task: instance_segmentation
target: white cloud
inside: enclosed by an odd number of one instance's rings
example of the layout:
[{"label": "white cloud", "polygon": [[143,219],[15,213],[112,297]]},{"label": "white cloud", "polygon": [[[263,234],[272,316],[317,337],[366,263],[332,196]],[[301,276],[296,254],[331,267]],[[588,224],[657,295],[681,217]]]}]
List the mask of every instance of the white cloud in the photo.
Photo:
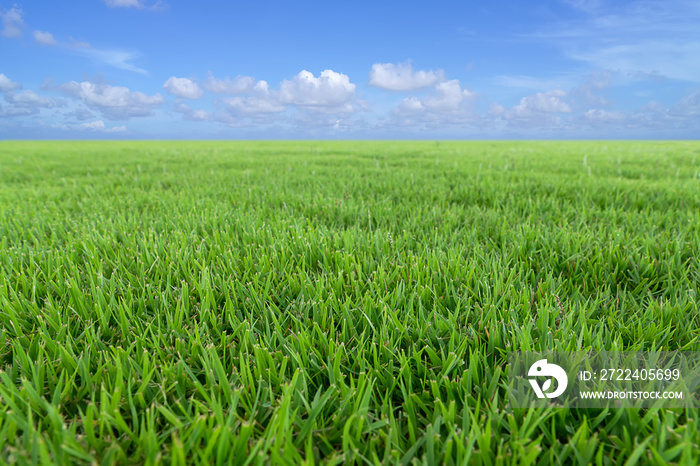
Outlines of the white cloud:
[{"label": "white cloud", "polygon": [[80,100],[87,106],[102,113],[109,120],[126,120],[132,117],[141,117],[153,115],[153,108],[163,103],[163,97],[158,93],[152,96],[123,87],[85,81],[80,83],[72,81],[60,86],[61,90],[68,95]]},{"label": "white cloud", "polygon": [[239,76],[234,80],[228,80],[223,83],[229,92],[235,89],[252,95],[241,97],[243,96],[230,97],[219,100],[225,107],[229,115],[234,118],[237,123],[240,123],[240,119],[252,118],[259,122],[263,121],[271,122],[277,118],[276,114],[284,112],[286,108],[279,100],[279,92],[269,90],[268,82],[264,81],[256,81],[252,78]]},{"label": "white cloud", "polygon": [[511,126],[530,127],[559,125],[562,121],[558,114],[567,113],[572,113],[572,108],[564,99],[569,94],[562,90],[558,89],[542,93],[539,92],[522,98],[519,104],[507,110],[499,104],[492,104],[489,115],[500,117],[508,122]]},{"label": "white cloud", "polygon": [[321,72],[318,78],[308,71],[304,70],[289,80],[285,80],[280,84],[279,102],[305,107],[342,107],[352,99],[356,86],[351,83],[347,75],[327,69]]},{"label": "white cloud", "polygon": [[80,127],[88,130],[104,132],[122,132],[126,131],[126,126],[122,126],[107,128],[105,124],[101,119],[96,121],[87,123],[83,123]]},{"label": "white cloud", "polygon": [[177,112],[182,114],[184,119],[195,121],[208,121],[212,119],[210,113],[206,111],[202,110],[193,109],[185,104],[179,103],[173,107],[173,111]]},{"label": "white cloud", "polygon": [[369,84],[373,86],[389,90],[406,91],[424,88],[432,86],[444,79],[444,73],[442,70],[434,71],[414,71],[411,62],[401,63],[396,65],[391,63],[376,63],[371,67]]},{"label": "white cloud", "polygon": [[10,38],[18,37],[22,35],[22,27],[24,26],[24,22],[22,18],[22,10],[16,7],[9,10],[1,12],[0,16],[3,25],[3,29],[0,33],[0,35]]},{"label": "white cloud", "polygon": [[203,90],[199,88],[197,83],[187,78],[178,78],[173,76],[166,81],[163,87],[167,92],[181,98],[193,99],[197,99],[201,98],[203,94]]},{"label": "white cloud", "polygon": [[700,124],[700,91],[696,91],[687,94],[669,108],[656,101],[651,101],[646,105],[635,111],[626,112],[593,108],[584,112],[578,117],[573,117],[572,122],[597,131],[603,131],[614,135],[618,135],[626,133],[640,135],[647,137],[656,137],[671,134],[675,131],[684,134],[688,129],[692,133]]},{"label": "white cloud", "polygon": [[0,90],[5,91],[4,100],[12,105],[10,106],[5,106],[0,113],[1,117],[19,117],[39,114],[42,107],[49,109],[64,106],[65,103],[63,99],[50,98],[44,97],[31,90],[16,90],[22,86],[9,80],[4,74],[0,74]]},{"label": "white cloud", "polygon": [[101,120],[82,124],[83,127],[89,129],[104,129],[105,127],[105,123]]},{"label": "white cloud", "polygon": [[229,111],[233,114],[244,117],[253,117],[262,115],[266,115],[283,112],[286,108],[277,101],[269,96],[261,97],[232,97],[221,100],[226,106]]},{"label": "white cloud", "polygon": [[52,34],[48,32],[36,30],[34,33],[34,37],[37,42],[46,45],[56,45],[57,42]]},{"label": "white cloud", "polygon": [[416,112],[426,110],[419,98],[413,97],[406,97],[402,102],[399,107],[401,112]]},{"label": "white cloud", "polygon": [[235,94],[258,93],[268,93],[268,83],[265,81],[256,81],[254,77],[238,75],[234,78],[227,77],[222,80],[216,79],[210,72],[203,86],[206,90],[218,94]]},{"label": "white cloud", "polygon": [[565,91],[557,89],[543,93],[539,92],[533,95],[523,97],[518,105],[514,106],[511,110],[513,117],[526,117],[533,114],[548,113],[569,113],[572,111],[570,106],[561,99],[567,95]]},{"label": "white cloud", "polygon": [[18,83],[11,80],[7,76],[0,72],[0,92],[5,92],[10,91],[16,89],[20,89],[22,86]]},{"label": "white cloud", "polygon": [[430,93],[421,99],[414,97],[407,97],[392,112],[392,123],[401,126],[409,126],[425,124],[430,125],[449,125],[469,123],[475,121],[475,116],[472,106],[472,102],[478,95],[474,92],[462,88],[459,80],[450,80],[438,83]]},{"label": "white cloud", "polygon": [[[176,105],[172,110],[182,114],[184,119],[203,121],[214,121],[230,126],[240,127],[252,125],[268,124],[282,119],[300,124],[310,124],[314,121],[324,125],[330,120],[334,124],[340,121],[347,122],[346,117],[356,111],[356,106],[363,108],[364,102],[353,100],[356,86],[351,83],[348,76],[331,70],[325,70],[317,77],[308,71],[304,70],[295,76],[282,82],[279,90],[270,90],[269,82],[242,75],[217,79],[210,72],[201,86],[212,93],[234,95],[214,101],[223,111],[211,113],[192,109],[185,105]],[[285,113],[289,104],[300,108],[292,119]]]},{"label": "white cloud", "polygon": [[191,118],[196,121],[203,121],[209,119],[209,114],[205,110],[197,109],[198,110],[193,110],[191,114]]},{"label": "white cloud", "polygon": [[242,112],[236,110],[225,104],[227,111],[222,111],[210,112],[199,109],[194,109],[182,103],[176,103],[173,107],[174,112],[182,114],[183,119],[193,121],[203,121],[219,123],[231,127],[248,127],[260,124],[271,123],[275,119],[268,116],[263,113],[256,113],[252,108]]},{"label": "white cloud", "polygon": [[25,90],[17,92],[13,91],[5,93],[5,99],[6,101],[15,105],[15,106],[52,108],[57,105],[53,100],[39,95],[31,90]]},{"label": "white cloud", "polygon": [[128,8],[143,8],[143,4],[142,0],[104,0],[104,2],[108,7],[113,8],[121,7]]},{"label": "white cloud", "polygon": [[407,97],[395,108],[392,111],[392,117],[390,125],[395,126],[414,126],[419,125],[424,122],[426,115],[425,108],[419,99],[415,97]]},{"label": "white cloud", "polygon": [[445,113],[458,111],[464,101],[476,97],[476,93],[461,88],[459,80],[449,80],[451,81],[442,82],[436,85],[435,91],[425,97],[422,101],[423,106],[429,111],[440,113]]},{"label": "white cloud", "polygon": [[268,82],[247,76],[239,76],[232,78],[216,79],[210,72],[203,84],[204,88],[211,92],[221,94],[247,94],[249,95],[223,98],[215,101],[216,104],[220,104],[225,111],[212,113],[202,110],[195,110],[184,104],[178,104],[173,107],[174,111],[182,114],[184,119],[198,121],[214,121],[231,126],[245,126],[251,124],[250,119],[254,119],[256,123],[269,122],[276,119],[275,115],[284,112],[286,107],[278,101],[278,92],[270,91]]}]

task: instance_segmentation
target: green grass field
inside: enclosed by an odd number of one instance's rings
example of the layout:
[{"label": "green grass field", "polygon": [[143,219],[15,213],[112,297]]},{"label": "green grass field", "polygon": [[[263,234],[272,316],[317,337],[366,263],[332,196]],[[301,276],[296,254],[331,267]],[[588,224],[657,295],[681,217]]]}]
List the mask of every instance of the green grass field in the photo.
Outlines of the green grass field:
[{"label": "green grass field", "polygon": [[0,462],[26,464],[395,464],[696,464],[700,455],[699,410],[695,409],[510,409],[506,396],[509,352],[521,350],[700,350],[699,286],[700,282],[700,142],[0,142]]}]

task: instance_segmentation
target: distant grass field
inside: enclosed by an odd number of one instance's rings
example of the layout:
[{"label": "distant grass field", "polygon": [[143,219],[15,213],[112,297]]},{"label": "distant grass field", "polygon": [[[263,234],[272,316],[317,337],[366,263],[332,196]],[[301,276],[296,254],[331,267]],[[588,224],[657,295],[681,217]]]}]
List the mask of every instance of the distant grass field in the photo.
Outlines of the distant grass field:
[{"label": "distant grass field", "polygon": [[634,410],[509,409],[506,397],[507,353],[520,350],[700,350],[698,295],[700,280],[700,142],[5,142],[0,142],[0,462],[33,464],[394,464],[697,464],[700,453],[699,411],[695,408]]}]

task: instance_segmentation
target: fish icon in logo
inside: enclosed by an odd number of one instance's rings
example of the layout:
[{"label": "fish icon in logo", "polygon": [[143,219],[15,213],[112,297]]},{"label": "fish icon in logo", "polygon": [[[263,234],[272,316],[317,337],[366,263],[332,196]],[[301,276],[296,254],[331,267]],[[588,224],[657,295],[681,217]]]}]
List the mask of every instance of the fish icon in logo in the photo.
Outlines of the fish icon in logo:
[{"label": "fish icon in logo", "polygon": [[[565,371],[559,366],[555,364],[549,364],[546,359],[542,359],[535,362],[530,368],[528,372],[528,377],[550,377],[543,384],[541,388],[535,379],[528,379],[538,398],[554,398],[560,396],[565,390],[568,383],[568,379]],[[552,378],[556,379],[557,383],[557,389],[550,393],[545,393],[551,388],[552,382]]]}]

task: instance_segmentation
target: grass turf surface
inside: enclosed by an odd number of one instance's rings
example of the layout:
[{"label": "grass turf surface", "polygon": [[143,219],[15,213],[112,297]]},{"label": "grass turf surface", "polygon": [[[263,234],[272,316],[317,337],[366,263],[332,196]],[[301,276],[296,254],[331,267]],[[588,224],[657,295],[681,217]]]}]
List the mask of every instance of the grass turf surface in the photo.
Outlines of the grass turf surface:
[{"label": "grass turf surface", "polygon": [[259,463],[548,464],[695,464],[700,452],[697,408],[640,410],[560,409],[516,410],[508,407],[505,386],[510,350],[699,350],[700,142],[10,142],[0,142],[0,461],[24,463],[144,463],[255,464]]}]

